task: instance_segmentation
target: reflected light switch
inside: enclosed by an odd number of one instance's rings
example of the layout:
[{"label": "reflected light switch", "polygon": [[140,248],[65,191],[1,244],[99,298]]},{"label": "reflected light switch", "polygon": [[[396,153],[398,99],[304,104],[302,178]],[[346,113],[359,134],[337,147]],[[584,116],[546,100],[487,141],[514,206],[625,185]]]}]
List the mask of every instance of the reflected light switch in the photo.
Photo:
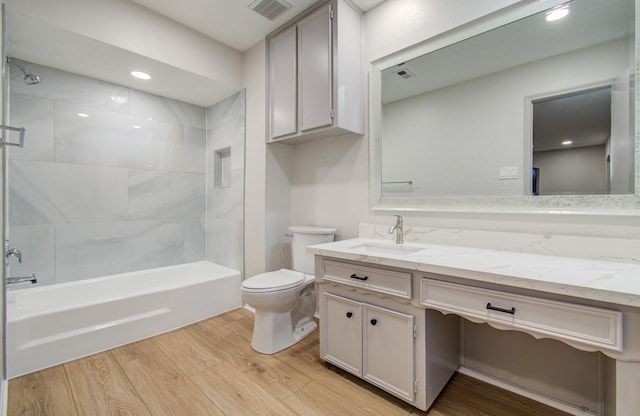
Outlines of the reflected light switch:
[{"label": "reflected light switch", "polygon": [[518,168],[517,166],[513,166],[511,167],[500,167],[499,170],[499,180],[514,179],[518,179],[519,177]]}]

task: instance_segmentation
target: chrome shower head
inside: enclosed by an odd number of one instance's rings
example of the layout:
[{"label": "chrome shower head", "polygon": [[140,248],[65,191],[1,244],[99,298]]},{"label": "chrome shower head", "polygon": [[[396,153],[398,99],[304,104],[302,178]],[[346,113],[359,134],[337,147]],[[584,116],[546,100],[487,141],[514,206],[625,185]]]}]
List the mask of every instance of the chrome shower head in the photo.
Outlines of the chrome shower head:
[{"label": "chrome shower head", "polygon": [[8,56],[7,61],[8,63],[12,63],[16,66],[24,73],[24,77],[23,79],[26,84],[29,85],[39,84],[41,81],[40,77],[34,74],[30,73],[27,69],[15,62],[9,57]]}]

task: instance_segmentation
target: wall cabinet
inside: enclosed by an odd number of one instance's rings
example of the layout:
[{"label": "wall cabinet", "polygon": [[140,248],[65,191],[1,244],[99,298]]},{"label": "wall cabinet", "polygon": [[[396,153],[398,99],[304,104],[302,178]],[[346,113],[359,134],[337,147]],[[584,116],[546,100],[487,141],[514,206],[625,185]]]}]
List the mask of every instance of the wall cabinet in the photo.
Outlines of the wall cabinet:
[{"label": "wall cabinet", "polygon": [[412,403],[417,392],[417,381],[415,377],[415,340],[416,332],[414,316],[327,293],[323,293],[326,315],[326,349],[323,356],[324,359],[354,374],[387,391]]},{"label": "wall cabinet", "polygon": [[267,36],[267,123],[268,127],[267,142],[281,142],[294,144],[299,142],[354,133],[363,134],[363,80],[361,14],[344,0],[331,0],[305,13],[291,24]]}]

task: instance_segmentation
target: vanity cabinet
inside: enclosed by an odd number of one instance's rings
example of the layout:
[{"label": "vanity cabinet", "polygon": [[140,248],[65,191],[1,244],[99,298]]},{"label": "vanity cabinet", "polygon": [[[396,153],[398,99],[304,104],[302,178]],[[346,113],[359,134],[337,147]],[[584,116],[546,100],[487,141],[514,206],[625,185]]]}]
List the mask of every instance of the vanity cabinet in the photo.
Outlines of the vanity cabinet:
[{"label": "vanity cabinet", "polygon": [[339,136],[351,133],[363,134],[362,30],[360,13],[344,0],[331,0],[308,12],[291,24],[267,36],[267,117],[268,123],[267,142],[280,142],[292,144],[308,140]]},{"label": "vanity cabinet", "polygon": [[328,293],[323,293],[323,300],[326,313],[325,328],[325,347],[322,358],[407,401],[413,402],[417,391],[417,381],[415,377],[415,339],[416,335],[415,316],[338,296]]},{"label": "vanity cabinet", "polygon": [[454,313],[475,322],[486,322],[498,328],[523,331],[540,338],[545,337],[557,339],[584,350],[605,350],[619,352],[623,349],[623,314],[619,311],[542,298],[537,296],[522,295],[503,291],[489,289],[430,278],[423,278],[421,284],[421,302],[424,306],[436,309],[446,313]]},{"label": "vanity cabinet", "polygon": [[380,267],[316,256],[316,279],[319,284],[320,314],[320,352],[321,358],[396,396],[422,410],[426,410],[433,402],[458,366],[458,318],[454,316],[444,316],[439,312],[425,309],[412,303],[413,286],[419,284],[419,279],[414,279],[413,273],[408,270]]}]

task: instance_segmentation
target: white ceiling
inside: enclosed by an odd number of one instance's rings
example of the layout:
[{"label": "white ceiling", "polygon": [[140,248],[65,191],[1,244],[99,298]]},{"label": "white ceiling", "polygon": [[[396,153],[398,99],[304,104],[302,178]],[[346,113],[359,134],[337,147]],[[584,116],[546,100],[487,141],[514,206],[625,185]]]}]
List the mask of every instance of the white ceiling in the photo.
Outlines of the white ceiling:
[{"label": "white ceiling", "polygon": [[[254,1],[250,0],[132,0],[132,1],[170,18],[242,52],[254,45],[285,22],[300,13],[313,4],[318,0],[285,0],[293,6],[273,22],[253,11],[247,7]],[[352,0],[353,3],[363,11],[369,10],[385,0]]]},{"label": "white ceiling", "polygon": [[[161,61],[71,30],[52,19],[42,19],[40,7],[42,0],[5,0],[7,6],[7,55],[24,61],[58,69],[206,107],[216,103],[237,91],[239,87],[236,83],[230,83],[193,73],[178,62]],[[293,6],[273,22],[248,8],[252,0],[127,0],[121,0],[167,17],[242,53],[261,41],[270,33],[317,2],[319,0],[286,0]],[[92,8],[80,0],[68,0],[58,4],[56,11],[82,19],[82,15]],[[123,68],[144,68],[153,74],[153,79],[142,83],[132,78]],[[364,13],[385,0],[352,0]],[[74,6],[75,2],[82,4],[79,11]],[[110,16],[105,16],[105,26]]]}]

